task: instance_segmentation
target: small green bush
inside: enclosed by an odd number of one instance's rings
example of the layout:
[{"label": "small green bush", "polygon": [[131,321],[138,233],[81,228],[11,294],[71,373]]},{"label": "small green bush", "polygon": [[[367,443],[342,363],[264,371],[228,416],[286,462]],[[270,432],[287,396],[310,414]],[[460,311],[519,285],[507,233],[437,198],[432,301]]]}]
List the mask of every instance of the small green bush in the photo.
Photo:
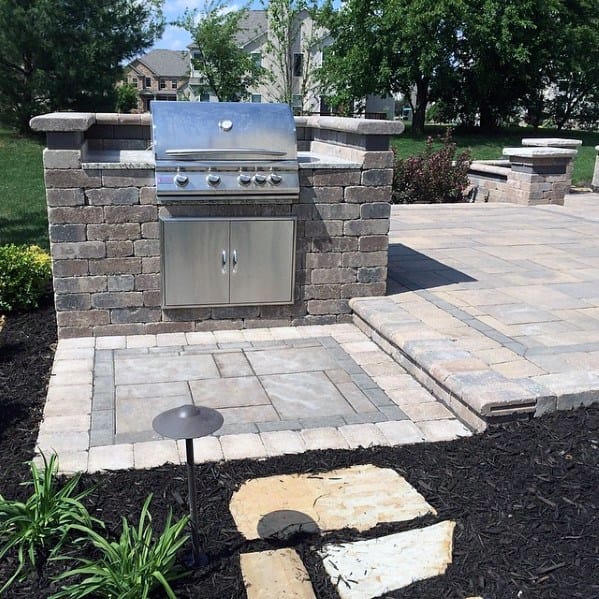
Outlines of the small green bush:
[{"label": "small green bush", "polygon": [[447,130],[445,136],[441,139],[442,145],[440,149],[435,149],[435,142],[430,136],[427,140],[425,148],[422,154],[404,159],[395,158],[393,186],[393,203],[437,203],[458,202],[463,200],[463,192],[469,184],[467,175],[471,159],[469,152],[465,151],[456,156],[456,144],[451,141],[451,130]]},{"label": "small green bush", "polygon": [[79,476],[72,477],[62,488],[57,485],[58,462],[54,453],[48,462],[42,454],[44,467],[39,471],[34,463],[30,462],[31,480],[22,484],[34,487],[30,497],[24,502],[7,499],[0,495],[0,561],[10,552],[16,551],[17,563],[16,570],[0,589],[0,596],[17,579],[21,581],[26,579],[30,572],[35,571],[40,578],[46,561],[58,555],[72,530],[74,525],[84,525],[89,527],[94,523],[101,524],[98,520],[92,518],[80,500],[90,493],[91,489],[76,493],[76,489],[79,483]]},{"label": "small green bush", "polygon": [[41,297],[46,293],[51,276],[51,263],[50,256],[43,250],[37,246],[24,246],[9,244],[0,246],[0,312],[7,312],[19,308],[29,309],[37,307]]},{"label": "small green bush", "polygon": [[160,589],[162,596],[175,599],[175,595],[169,583],[185,575],[176,562],[177,553],[188,540],[185,530],[189,519],[185,517],[173,524],[170,511],[167,517],[163,531],[157,538],[153,530],[149,510],[152,495],[149,494],[142,508],[138,527],[132,527],[124,517],[122,521],[122,531],[118,541],[110,541],[87,526],[77,525],[73,526],[81,535],[77,542],[82,543],[89,542],[95,547],[98,557],[94,559],[79,557],[73,558],[82,565],[57,576],[56,581],[60,583],[72,577],[76,577],[77,581],[52,595],[50,599],[79,599],[90,596],[109,599],[148,599],[156,589]]}]

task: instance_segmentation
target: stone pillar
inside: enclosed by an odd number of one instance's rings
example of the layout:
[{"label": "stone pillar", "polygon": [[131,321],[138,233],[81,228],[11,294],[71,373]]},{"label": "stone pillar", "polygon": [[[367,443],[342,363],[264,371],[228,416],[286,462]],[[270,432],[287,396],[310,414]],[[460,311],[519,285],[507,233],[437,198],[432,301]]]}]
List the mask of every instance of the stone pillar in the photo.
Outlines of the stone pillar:
[{"label": "stone pillar", "polygon": [[596,153],[596,157],[593,177],[591,186],[594,191],[599,191],[599,145],[595,147]]},{"label": "stone pillar", "polygon": [[[582,140],[563,138],[524,138],[522,141],[522,145],[528,147],[545,147],[576,150],[582,145]],[[574,159],[573,157],[568,166],[567,173],[569,177],[570,185],[572,181],[572,175],[574,164]]]},{"label": "stone pillar", "polygon": [[512,202],[525,205],[554,204],[563,205],[565,196],[570,186],[570,178],[568,174],[568,168],[573,158],[576,154],[576,150],[545,147],[525,147],[521,148],[505,148],[502,153],[509,158],[511,168],[508,175],[507,184]]}]

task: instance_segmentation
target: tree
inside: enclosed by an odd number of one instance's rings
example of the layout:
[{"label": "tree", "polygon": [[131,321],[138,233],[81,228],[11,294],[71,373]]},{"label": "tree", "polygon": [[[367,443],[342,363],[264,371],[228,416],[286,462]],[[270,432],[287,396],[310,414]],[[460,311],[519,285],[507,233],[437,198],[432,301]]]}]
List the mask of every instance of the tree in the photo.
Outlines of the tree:
[{"label": "tree", "polygon": [[[268,28],[268,38],[266,44],[266,51],[270,62],[269,81],[277,101],[287,103],[303,112],[309,110],[310,100],[315,97],[319,84],[317,77],[316,55],[322,47],[326,32],[317,26],[314,20],[316,6],[304,0],[270,0],[267,6]],[[295,105],[294,96],[299,96],[300,106]]]},{"label": "tree", "polygon": [[203,80],[203,91],[215,93],[219,101],[238,101],[248,96],[248,88],[256,84],[263,74],[262,69],[255,61],[253,57],[242,50],[237,43],[236,37],[240,29],[240,23],[248,13],[247,9],[228,11],[220,0],[206,4],[205,9],[201,12],[187,10],[182,18],[173,23],[191,33],[193,43],[197,48],[192,57],[192,64]]},{"label": "tree", "polygon": [[539,96],[544,86],[543,73],[550,61],[553,53],[551,41],[555,16],[559,10],[559,0],[464,0],[463,18],[458,30],[456,50],[451,62],[451,71],[443,86],[435,91],[445,104],[445,114],[472,126],[478,118],[481,129],[492,130],[518,112],[523,104]]},{"label": "tree", "polygon": [[330,29],[333,44],[327,48],[321,76],[328,94],[337,102],[348,105],[370,94],[389,95],[401,92],[413,110],[413,129],[423,132],[426,108],[436,79],[447,74],[454,51],[463,4],[462,0],[347,0],[339,10],[334,10],[330,1],[322,11],[321,22]]},{"label": "tree", "polygon": [[596,0],[561,0],[561,8],[554,21],[554,28],[551,38],[551,46],[553,50],[553,58],[548,66],[546,83],[553,93],[546,103],[548,115],[560,130],[570,122],[585,126],[596,126],[599,120],[599,17]]},{"label": "tree", "polygon": [[122,112],[124,113],[129,112],[138,106],[138,99],[137,88],[133,85],[128,83],[124,83],[116,87],[116,104],[115,108],[117,112]]},{"label": "tree", "polygon": [[162,0],[148,0],[142,3],[135,0],[104,0],[100,2],[83,2],[79,0],[0,0],[0,118],[23,131],[27,131],[30,118],[36,114],[56,110],[113,110],[115,103],[115,85],[122,73],[122,62],[135,56],[148,47],[163,31]]}]

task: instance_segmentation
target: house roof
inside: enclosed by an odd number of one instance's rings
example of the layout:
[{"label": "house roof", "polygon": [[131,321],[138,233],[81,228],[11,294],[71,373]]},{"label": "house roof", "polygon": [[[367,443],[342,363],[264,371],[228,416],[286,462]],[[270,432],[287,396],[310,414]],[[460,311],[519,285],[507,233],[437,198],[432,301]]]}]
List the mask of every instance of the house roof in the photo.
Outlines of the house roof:
[{"label": "house roof", "polygon": [[135,60],[143,64],[153,72],[156,76],[165,76],[182,77],[189,74],[188,53],[185,51],[180,51],[161,49],[155,49]]},{"label": "house roof", "polygon": [[[248,10],[244,19],[239,22],[240,28],[235,37],[238,45],[242,48],[254,40],[267,32],[268,28],[268,19],[266,10]],[[191,50],[198,48],[196,44],[193,42],[187,46]]]},{"label": "house roof", "polygon": [[266,10],[249,10],[246,17],[240,23],[240,31],[237,33],[236,38],[240,46],[244,46],[261,35],[267,32],[268,28],[268,19]]}]

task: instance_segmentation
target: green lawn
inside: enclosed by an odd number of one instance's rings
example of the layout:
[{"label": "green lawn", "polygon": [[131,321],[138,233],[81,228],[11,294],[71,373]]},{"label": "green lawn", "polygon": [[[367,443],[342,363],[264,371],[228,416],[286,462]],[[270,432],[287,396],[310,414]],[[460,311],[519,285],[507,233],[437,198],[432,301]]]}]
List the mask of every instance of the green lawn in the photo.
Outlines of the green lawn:
[{"label": "green lawn", "polygon": [[[520,147],[522,138],[533,137],[555,137],[581,139],[584,143],[579,149],[576,157],[573,178],[573,184],[581,186],[589,186],[592,179],[596,153],[595,146],[599,145],[599,132],[573,131],[559,131],[552,129],[541,129],[535,130],[531,128],[520,127],[501,130],[496,135],[454,132],[453,137],[460,149],[470,149],[473,159],[493,159],[502,158],[502,150],[506,147]],[[401,136],[392,140],[399,156],[403,158],[420,153],[425,145],[425,139],[428,135],[435,137],[444,133],[445,129],[441,127],[426,126],[426,137],[413,137],[409,129]]]},{"label": "green lawn", "polygon": [[21,244],[36,244],[48,250],[49,246],[47,227],[48,229],[42,162],[43,142],[34,139],[17,136],[7,129],[0,127],[0,244],[14,243]]}]

